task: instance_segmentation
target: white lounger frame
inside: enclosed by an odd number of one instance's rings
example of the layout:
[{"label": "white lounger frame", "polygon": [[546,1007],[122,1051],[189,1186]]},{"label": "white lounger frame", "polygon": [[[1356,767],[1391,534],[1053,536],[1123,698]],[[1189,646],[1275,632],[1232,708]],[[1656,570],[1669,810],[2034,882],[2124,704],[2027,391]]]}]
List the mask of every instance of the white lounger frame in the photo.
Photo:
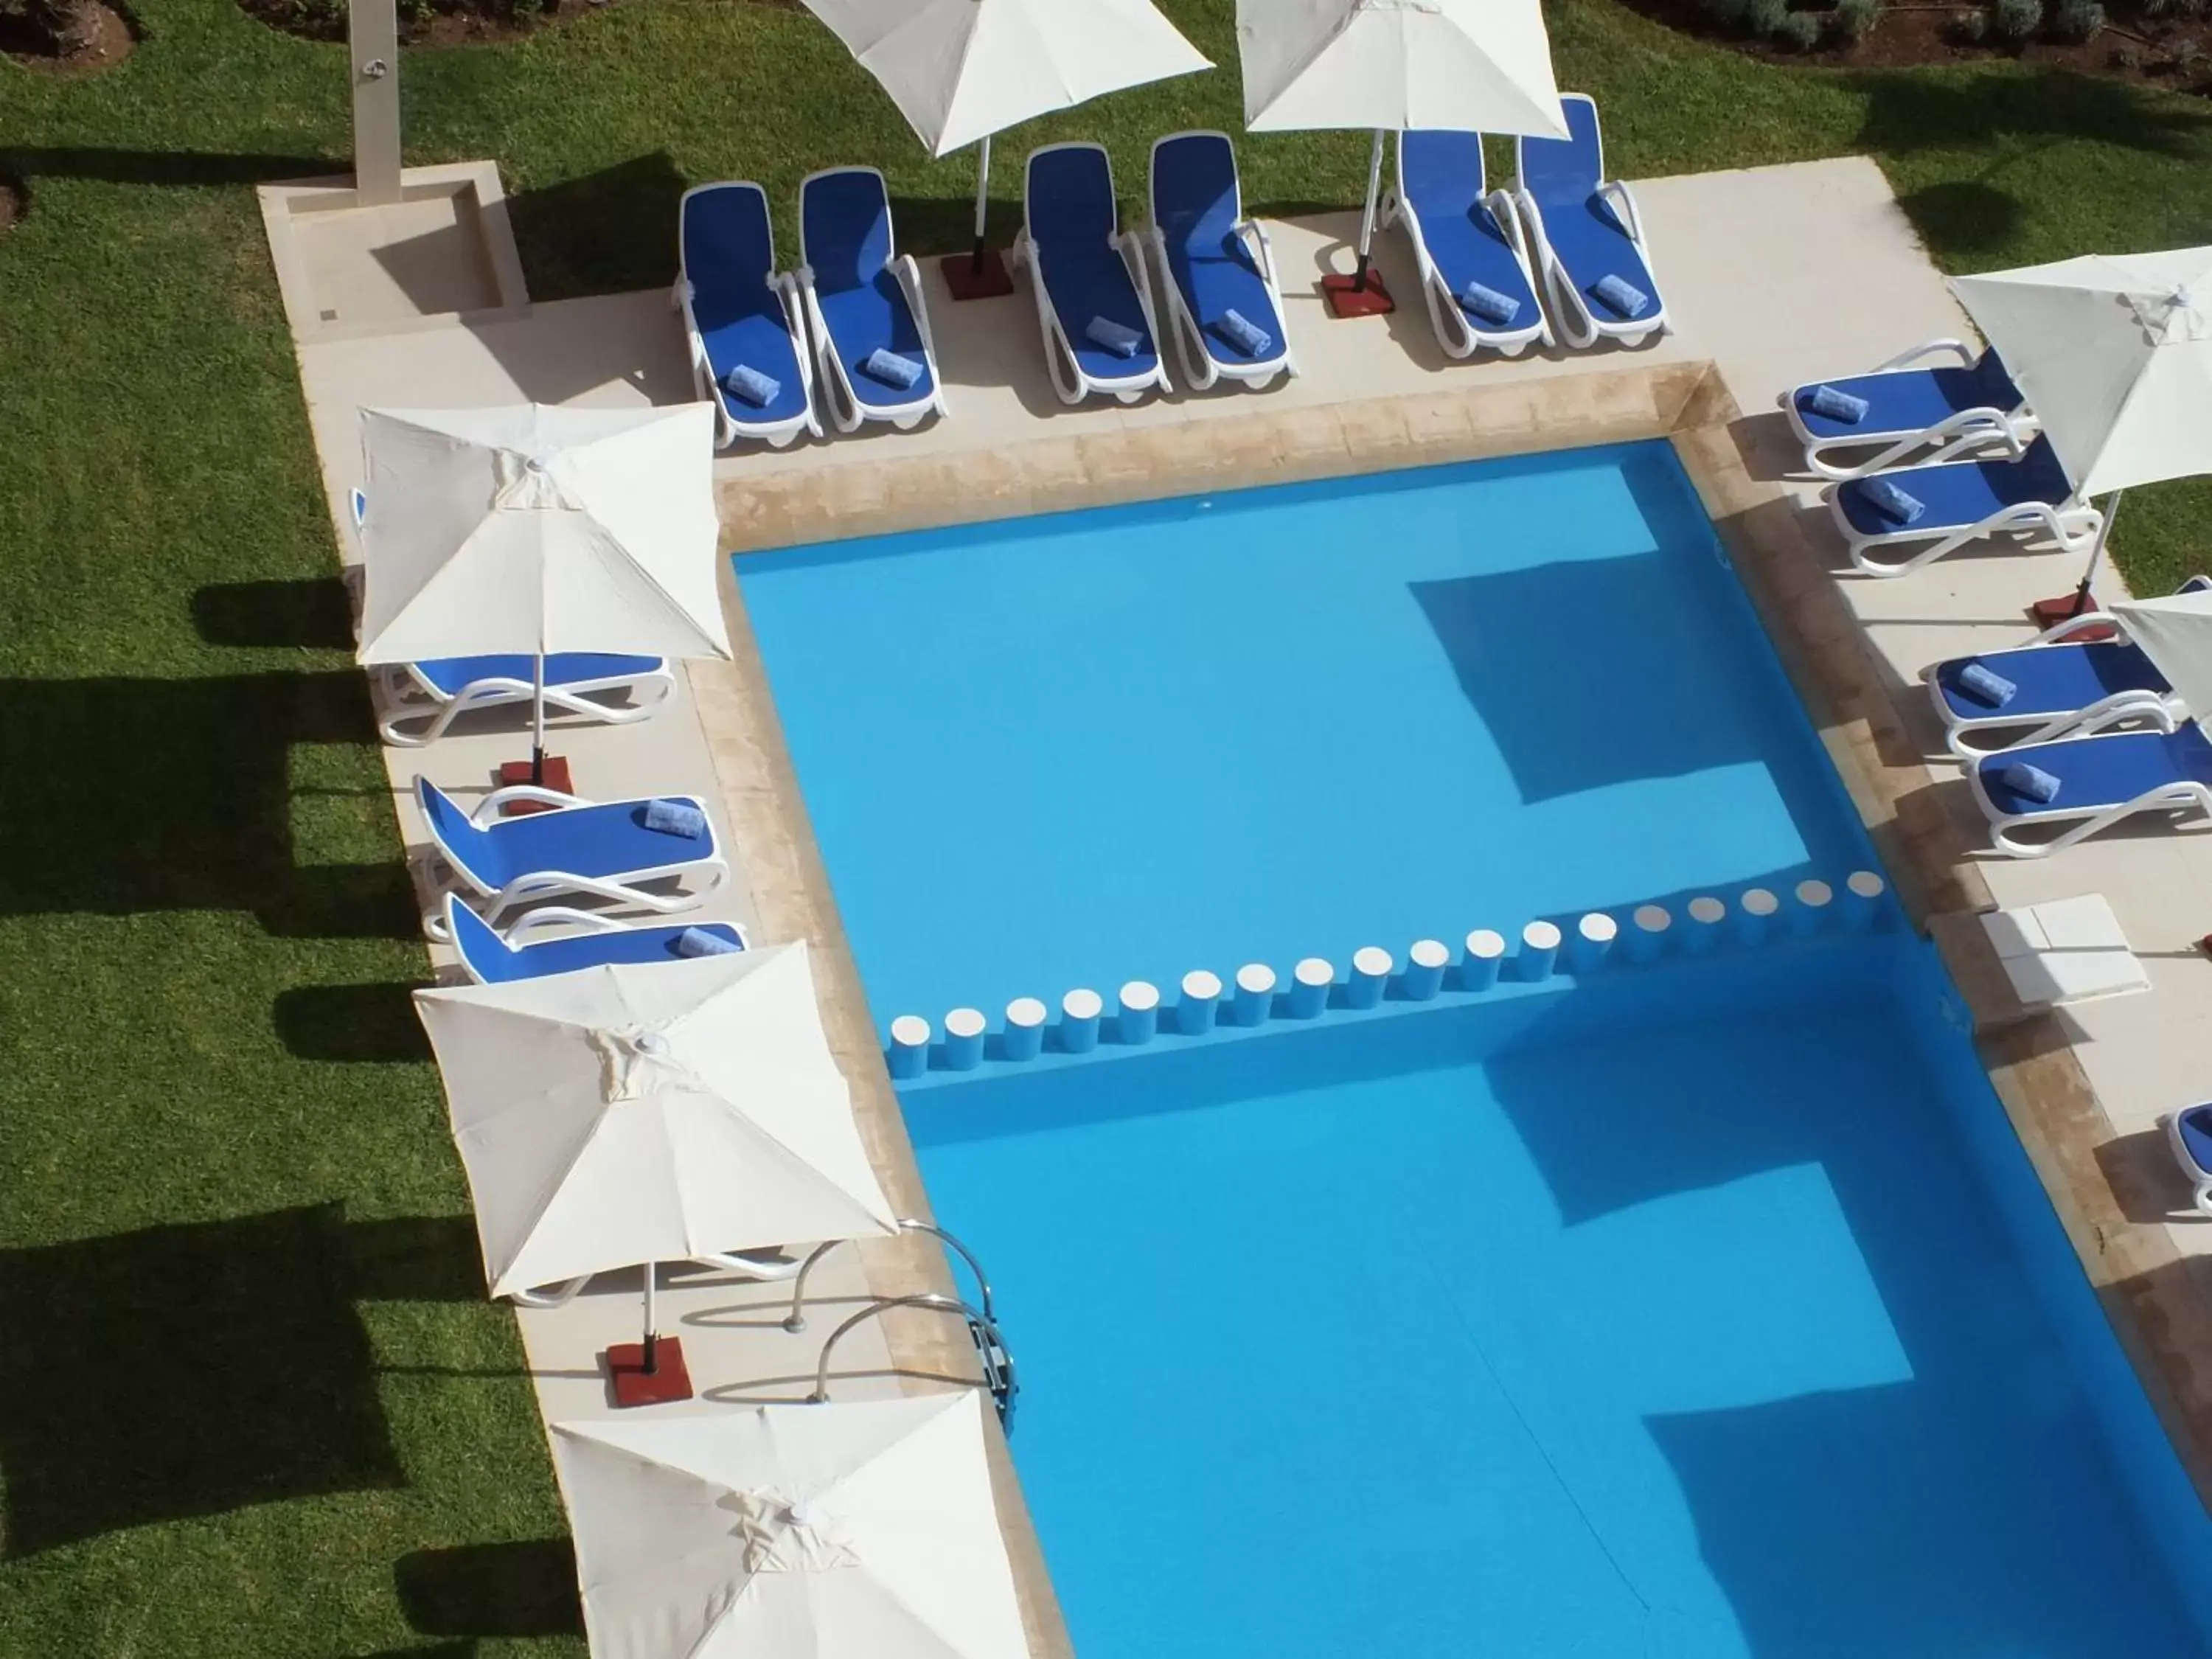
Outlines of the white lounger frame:
[{"label": "white lounger frame", "polygon": [[2179,1121],[2185,1111],[2196,1109],[2191,1107],[2169,1114],[2160,1119],[2175,1159],[2193,1186],[2192,1200],[2197,1211],[2212,1217],[2212,1173],[2200,1165],[2183,1138]]},{"label": "white lounger frame", "polygon": [[[1513,200],[1544,278],[1544,286],[1565,343],[1575,350],[1587,349],[1601,338],[1614,339],[1631,348],[1672,331],[1662,292],[1652,293],[1653,309],[1646,316],[1632,319],[1599,318],[1591,309],[1548,243],[1540,207],[1521,181],[1526,173],[1520,156],[1523,140],[1516,138],[1516,175]],[[1598,192],[1610,205],[1617,222],[1634,244],[1656,289],[1659,287],[1658,275],[1632,192],[1623,182],[1605,179],[1602,122],[1596,127]],[[1561,99],[1578,98],[1595,106],[1586,94],[1569,94]]]},{"label": "white lounger frame", "polygon": [[[803,210],[800,216],[800,264],[792,276],[802,304],[821,380],[823,403],[839,432],[852,433],[871,420],[886,420],[900,430],[911,430],[932,412],[942,419],[949,415],[933,343],[933,337],[915,259],[896,251],[895,221],[890,224],[891,253],[886,265],[900,285],[917,326],[932,386],[929,394],[895,402],[862,400],[856,391],[851,374],[838,356],[818,300],[812,268],[805,250]],[[872,167],[842,167],[816,170],[801,181],[801,202],[806,184],[833,173],[865,172],[883,181],[882,171]],[[888,386],[883,389],[896,396],[898,389]]]},{"label": "white lounger frame", "polygon": [[[1969,718],[1959,717],[1947,702],[1937,678],[1940,662],[1922,670],[1922,678],[1946,733],[1946,746],[1953,755],[1970,763],[2015,747],[2105,731],[2137,720],[2170,733],[2187,715],[2177,694],[2140,689],[2113,693],[2083,708],[2049,716],[2039,724],[1998,707]],[[2115,627],[2112,617],[2104,611],[2087,611],[2063,621],[2021,645],[1984,655],[2059,647],[2079,648],[2070,639],[2074,634],[2093,629]],[[1974,733],[1994,731],[2016,733],[1984,749],[1967,741]]]},{"label": "white lounger frame", "polygon": [[[2025,503],[2002,509],[1972,526],[1900,526],[1889,532],[1863,533],[1850,522],[1839,495],[1843,484],[1831,484],[1824,493],[1833,520],[1846,541],[1853,566],[1871,577],[1887,578],[1903,575],[1975,542],[2001,536],[2043,537],[2060,550],[2085,556],[2094,544],[2103,522],[2100,511],[2075,498],[2057,508],[2043,502]],[[1929,544],[1895,562],[1869,556],[1875,549],[1906,546],[1919,541]],[[1952,461],[1945,465],[1972,465],[1978,462]]]},{"label": "white lounger frame", "polygon": [[[2014,858],[2040,858],[2081,842],[2131,817],[2146,812],[2176,813],[2192,809],[2212,814],[2212,792],[2192,781],[2175,780],[2150,789],[2128,801],[2097,808],[2051,808],[2030,813],[2009,813],[1996,806],[1984,787],[1977,764],[1969,763],[1966,769],[1966,778],[1977,804],[1991,825],[1993,848]],[[2071,825],[2050,840],[2022,839],[2014,833],[2021,829],[2060,826]],[[2111,735],[2078,735],[2061,742],[2120,741],[2120,738]]]},{"label": "white lounger frame", "polygon": [[1485,328],[1467,313],[1431,258],[1416,210],[1402,195],[1404,131],[1396,134],[1395,177],[1380,207],[1379,220],[1385,229],[1402,220],[1413,251],[1432,327],[1441,348],[1452,358],[1463,360],[1486,348],[1510,358],[1535,344],[1551,346],[1555,339],[1542,303],[1542,289],[1533,265],[1528,234],[1510,194],[1502,187],[1488,190],[1484,202],[1506,234],[1534,304],[1535,320],[1528,325],[1508,329]]},{"label": "white lounger frame", "polygon": [[[705,854],[662,866],[626,872],[622,878],[590,877],[555,870],[525,872],[495,890],[479,881],[450,852],[432,827],[432,844],[438,860],[467,890],[489,902],[478,910],[485,922],[496,929],[506,912],[536,901],[569,894],[601,897],[617,906],[666,916],[696,908],[727,880],[729,872],[709,817],[710,847]],[[489,829],[509,802],[538,802],[557,811],[605,805],[535,785],[520,784],[494,790],[486,795],[471,816],[472,824]],[[426,936],[437,942],[447,942],[441,902],[422,920]],[[679,878],[703,878],[703,884],[666,894],[646,890],[645,884]],[[687,803],[707,813],[706,804],[693,796],[661,797]],[[513,939],[519,927],[504,935]]]},{"label": "white lounger frame", "polygon": [[[1170,267],[1164,230],[1154,222],[1141,231],[1159,270],[1164,307],[1188,382],[1195,389],[1210,389],[1222,376],[1240,380],[1255,390],[1264,388],[1279,374],[1295,377],[1298,372],[1289,342],[1286,315],[1267,234],[1259,222],[1243,214],[1240,174],[1237,179],[1237,198],[1233,231],[1253,259],[1274,309],[1279,349],[1268,359],[1232,362],[1216,357]],[[1183,138],[1213,137],[1231,143],[1228,135],[1215,130],[1188,130],[1156,138],[1150,152],[1150,166],[1156,173],[1158,153],[1163,145]],[[1147,203],[1157,212],[1156,183],[1149,175]]]},{"label": "white lounger frame", "polygon": [[[1166,343],[1159,329],[1139,234],[1133,231],[1116,233],[1108,240],[1129,271],[1154,349],[1155,364],[1152,369],[1107,379],[1093,378],[1083,369],[1062,325],[1052,306],[1027,222],[1029,160],[1024,166],[1024,225],[1008,254],[1011,263],[1028,268],[1038,313],[1048,368],[1059,397],[1066,404],[1078,404],[1092,393],[1106,393],[1123,403],[1134,403],[1147,390],[1172,391],[1166,368]],[[1037,147],[1028,158],[1059,149],[1089,149],[1105,154],[1103,145],[1073,141]]]},{"label": "white lounger frame", "polygon": [[[395,746],[423,746],[438,739],[462,715],[495,708],[532,704],[534,691],[531,682],[501,676],[472,681],[458,694],[450,695],[434,685],[414,664],[387,664],[373,670],[372,683],[382,715],[378,730],[386,742]],[[653,671],[547,684],[543,691],[546,706],[599,723],[626,725],[653,715],[673,693],[675,683],[671,666],[664,658]],[[609,704],[598,698],[625,690],[638,700],[627,706]]]},{"label": "white lounger frame", "polygon": [[[1829,481],[1848,481],[1906,465],[1923,465],[1971,456],[1979,459],[2018,459],[2040,429],[2033,415],[1984,406],[1957,412],[1934,426],[1911,433],[1887,430],[1820,438],[1808,430],[1796,402],[1802,386],[1783,394],[1778,401],[1804,450],[1808,470]],[[1961,367],[1972,368],[1978,356],[1961,340],[1945,338],[1923,342],[1846,380],[1926,368],[1923,358],[1954,356]],[[1848,465],[1829,459],[1832,453],[1864,449],[1869,444],[1881,446],[1869,457]]]},{"label": "white lounger frame", "polygon": [[816,413],[808,342],[796,284],[790,273],[772,273],[769,279],[781,301],[793,345],[805,404],[804,413],[775,422],[750,420],[732,405],[726,391],[716,380],[693,308],[694,289],[684,266],[682,230],[683,216],[694,195],[732,188],[749,188],[766,198],[764,187],[750,181],[722,181],[690,186],[679,200],[679,270],[672,291],[672,308],[681,311],[686,330],[692,371],[699,397],[715,404],[718,418],[718,447],[726,448],[743,439],[765,442],[774,447],[787,447],[803,430],[819,439],[823,432]]},{"label": "white lounger frame", "polygon": [[[519,951],[534,942],[529,936],[538,933],[558,930],[580,935],[634,931],[641,926],[641,920],[618,917],[607,913],[549,904],[528,910],[503,929],[492,930],[507,945]],[[742,948],[751,947],[749,932],[741,923],[726,921],[706,925],[726,926],[738,934]],[[448,892],[441,908],[462,902],[459,895]],[[465,957],[460,963],[465,972],[470,967]],[[670,925],[654,920],[649,926]]]}]

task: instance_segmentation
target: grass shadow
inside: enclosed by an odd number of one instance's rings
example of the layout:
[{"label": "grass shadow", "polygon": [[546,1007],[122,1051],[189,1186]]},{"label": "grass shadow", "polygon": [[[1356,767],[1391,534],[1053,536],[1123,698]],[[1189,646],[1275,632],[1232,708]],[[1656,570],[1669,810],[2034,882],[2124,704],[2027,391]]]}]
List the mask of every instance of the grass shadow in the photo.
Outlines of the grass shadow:
[{"label": "grass shadow", "polygon": [[1954,148],[1979,149],[2002,137],[2090,140],[2178,159],[2192,157],[2212,129],[2212,113],[2185,111],[2121,82],[2054,70],[2030,75],[1990,75],[1942,79],[1884,73],[1845,75],[1842,82],[1866,97],[1866,110],[1854,147],[1878,153],[1901,154]]},{"label": "grass shadow", "polygon": [[357,1301],[478,1304],[486,1295],[477,1230],[471,1215],[421,1216],[349,1221],[345,1231],[353,1296]]},{"label": "grass shadow", "polygon": [[2021,201],[2010,192],[1979,180],[1960,179],[1932,185],[1901,196],[1898,201],[1924,244],[1934,252],[1946,256],[1991,254],[2008,246],[2020,228],[2025,213]]},{"label": "grass shadow", "polygon": [[[544,301],[668,285],[677,272],[678,205],[687,181],[664,150],[575,179],[521,191],[507,198],[510,219],[533,300]],[[796,262],[796,249],[778,249],[783,265]]]},{"label": "grass shadow", "polygon": [[6,1555],[17,1558],[122,1530],[289,1499],[400,1487],[406,1483],[379,1399],[373,1355],[353,1305],[349,1240],[337,1206],[325,1205],[0,1252],[0,1326],[10,1334],[0,1353],[0,1452]]},{"label": "grass shadow", "polygon": [[522,1638],[582,1633],[580,1607],[573,1549],[568,1539],[554,1538],[461,1546],[415,1552],[402,1557],[395,1565],[395,1583],[402,1611],[412,1628],[426,1635]]},{"label": "grass shadow", "polygon": [[386,982],[293,987],[277,994],[271,1017],[277,1036],[289,1052],[301,1059],[350,1063],[410,1063],[428,1061],[433,1056],[413,1003],[413,984]]},{"label": "grass shadow", "polygon": [[212,645],[245,648],[310,647],[351,651],[355,646],[353,607],[343,579],[335,576],[211,585],[198,589],[190,601],[193,623],[201,639]]},{"label": "grass shadow", "polygon": [[0,167],[26,179],[42,177],[86,179],[113,184],[192,187],[246,185],[337,175],[349,172],[349,163],[342,158],[264,154],[136,149],[82,146],[34,147],[0,147]]}]

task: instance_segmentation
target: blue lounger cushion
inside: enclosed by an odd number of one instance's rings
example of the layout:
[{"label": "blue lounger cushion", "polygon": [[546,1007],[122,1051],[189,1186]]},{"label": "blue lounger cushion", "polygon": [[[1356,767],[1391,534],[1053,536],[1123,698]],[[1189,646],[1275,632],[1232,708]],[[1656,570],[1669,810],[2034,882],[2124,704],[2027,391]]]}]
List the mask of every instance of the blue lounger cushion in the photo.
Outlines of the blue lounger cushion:
[{"label": "blue lounger cushion", "polygon": [[1087,338],[1116,356],[1127,359],[1133,356],[1144,337],[1141,331],[1101,315],[1093,315],[1085,325],[1085,333]]},{"label": "blue lounger cushion", "polygon": [[742,364],[775,381],[775,389],[766,404],[726,398],[727,413],[739,426],[775,426],[805,415],[808,402],[784,301],[771,281],[774,256],[765,194],[753,185],[729,184],[695,190],[684,201],[679,230],[684,275],[690,285],[690,307],[716,387],[726,392],[728,374]]},{"label": "blue lounger cushion", "polygon": [[1595,106],[1586,95],[1566,94],[1559,101],[1571,133],[1567,139],[1523,137],[1519,144],[1522,186],[1536,204],[1551,250],[1577,289],[1588,290],[1608,276],[1615,276],[1649,297],[1661,291],[1635,242],[1599,189],[1602,180],[1601,135]]},{"label": "blue lounger cushion", "polygon": [[1213,325],[1213,331],[1247,356],[1257,359],[1264,356],[1272,347],[1273,340],[1267,331],[1251,321],[1233,307],[1224,311]]},{"label": "blue lounger cushion", "polygon": [[911,388],[921,377],[923,367],[920,362],[879,347],[870,352],[861,363],[863,370],[880,381],[902,390]]},{"label": "blue lounger cushion", "polygon": [[629,965],[680,960],[679,939],[689,933],[709,934],[726,951],[743,951],[744,939],[734,927],[722,923],[620,928],[564,935],[513,946],[457,898],[448,896],[447,911],[454,945],[474,977],[486,983],[502,983],[608,965]]},{"label": "blue lounger cushion", "polygon": [[[496,654],[426,660],[411,665],[423,680],[446,696],[457,696],[471,687],[489,681],[508,681],[528,686],[533,683],[534,659],[526,654]],[[629,680],[665,670],[665,658],[607,653],[561,653],[545,658],[544,684],[550,688]]]},{"label": "blue lounger cushion", "polygon": [[1898,370],[1839,379],[1826,383],[1831,390],[1863,400],[1869,407],[1860,420],[1846,422],[1826,415],[1811,402],[1814,386],[1800,387],[1792,400],[1801,423],[1813,438],[1863,437],[1870,441],[1926,431],[1966,410],[1987,408],[2011,415],[2024,400],[1994,352],[1986,352],[1974,366]]},{"label": "blue lounger cushion", "polygon": [[[2212,744],[2192,722],[2170,732],[2148,732],[2101,734],[2077,739],[2037,744],[2003,751],[1978,763],[1976,774],[1992,805],[2007,815],[2027,817],[2054,811],[2092,812],[2124,804],[2165,786],[2185,782],[2212,788]],[[2057,793],[2048,802],[2034,799],[2014,788],[2004,774],[2010,765],[2025,763],[2058,780]]]},{"label": "blue lounger cushion", "polygon": [[2175,1121],[2177,1134],[2198,1171],[2212,1174],[2212,1103],[2192,1105],[2177,1115]]},{"label": "blue lounger cushion", "polygon": [[2054,801],[2060,791],[2060,779],[2026,761],[2015,761],[2003,768],[2000,775],[2006,786],[2018,796],[2032,802],[2047,804]]},{"label": "blue lounger cushion", "polygon": [[696,805],[682,799],[656,798],[645,803],[640,820],[647,829],[665,835],[696,839],[704,836],[708,827],[705,814]]},{"label": "blue lounger cushion", "polygon": [[1964,676],[1971,667],[1984,667],[2015,688],[1999,707],[2023,721],[2049,718],[2089,708],[2115,696],[2128,693],[2166,694],[2172,688],[2144,653],[2133,644],[2116,641],[2059,642],[1948,660],[1936,665],[1934,678],[1942,702],[1954,720],[1986,720],[1992,707],[1966,689]]},{"label": "blue lounger cushion", "polygon": [[890,263],[895,248],[890,204],[883,180],[872,169],[842,168],[814,176],[802,185],[800,209],[803,258],[812,273],[815,301],[839,362],[862,364],[865,373],[872,353],[885,350],[918,368],[912,381],[893,383],[905,395],[888,401],[872,397],[875,389],[866,379],[854,378],[853,398],[864,408],[883,401],[903,406],[933,397],[936,388],[924,349],[920,323]]},{"label": "blue lounger cushion", "polygon": [[1863,420],[1872,407],[1869,399],[1824,383],[1812,387],[1802,399],[1804,406],[1828,418],[1845,425],[1856,425]]},{"label": "blue lounger cushion", "polygon": [[[1152,221],[1158,227],[1167,273],[1200,328],[1210,356],[1218,338],[1237,348],[1244,360],[1261,361],[1280,350],[1285,335],[1270,290],[1250,248],[1237,233],[1241,205],[1235,152],[1226,137],[1216,133],[1189,133],[1162,142],[1153,150],[1151,180]],[[1266,337],[1264,343],[1249,348],[1222,326],[1232,311]]]},{"label": "blue lounger cushion", "polygon": [[738,363],[722,378],[725,390],[757,408],[765,409],[774,402],[781,388],[781,384],[775,378],[744,363]]},{"label": "blue lounger cushion", "polygon": [[[1158,371],[1158,354],[1130,270],[1111,240],[1117,234],[1118,217],[1109,165],[1103,151],[1080,145],[1041,151],[1029,157],[1025,197],[1027,219],[1048,300],[1078,367],[1091,380],[1110,386],[1145,381]],[[1139,343],[1130,356],[1123,356],[1090,338],[1085,330],[1093,318],[1103,319],[1136,334]]]},{"label": "blue lounger cushion", "polygon": [[[2036,501],[2060,508],[2073,500],[2073,488],[2046,440],[2039,437],[2019,459],[1948,463],[1911,468],[1881,475],[1923,503],[1926,512],[1915,526],[1930,532],[1979,523],[2006,509]],[[1878,507],[1865,492],[1873,479],[1859,479],[1838,485],[1837,499],[1853,529],[1868,537],[1895,533],[1901,526]]]},{"label": "blue lounger cushion", "polygon": [[1589,286],[1592,295],[1624,319],[1632,320],[1642,315],[1650,304],[1650,295],[1629,280],[1615,273],[1607,273]]},{"label": "blue lounger cushion", "polygon": [[690,957],[734,953],[744,947],[726,934],[696,926],[682,928],[673,943],[677,955]]},{"label": "blue lounger cushion", "polygon": [[1966,664],[1958,675],[1958,684],[1961,690],[1994,708],[2004,707],[2018,692],[2016,683],[1995,672],[1985,664],[1977,661]]},{"label": "blue lounger cushion", "polygon": [[[717,851],[710,822],[704,839],[691,841],[647,830],[643,823],[647,801],[605,803],[520,816],[488,826],[475,825],[462,809],[426,780],[417,779],[417,797],[441,847],[482,886],[496,891],[520,875],[555,871],[598,879],[617,878],[641,871],[665,869],[712,859]],[[684,802],[699,811],[697,801]]]},{"label": "blue lounger cushion", "polygon": [[[1401,134],[1398,155],[1400,191],[1413,211],[1422,241],[1443,283],[1476,320],[1509,323],[1521,315],[1534,316],[1538,301],[1504,229],[1486,202],[1480,134],[1411,129]],[[1515,301],[1514,311],[1503,319],[1486,317],[1468,301],[1477,288]]]},{"label": "blue lounger cushion", "polygon": [[1522,304],[1518,298],[1496,290],[1478,281],[1471,281],[1459,294],[1460,303],[1466,311],[1484,320],[1502,325],[1511,323],[1520,313]]}]

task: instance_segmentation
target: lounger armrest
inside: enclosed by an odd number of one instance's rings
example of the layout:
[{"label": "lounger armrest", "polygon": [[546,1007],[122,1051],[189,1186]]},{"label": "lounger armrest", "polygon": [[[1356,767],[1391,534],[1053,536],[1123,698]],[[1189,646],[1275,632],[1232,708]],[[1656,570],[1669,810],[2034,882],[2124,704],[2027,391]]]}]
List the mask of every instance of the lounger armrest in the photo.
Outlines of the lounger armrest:
[{"label": "lounger armrest", "polygon": [[2111,629],[2113,625],[2113,619],[2110,613],[2096,609],[2087,609],[2079,615],[2063,619],[2037,635],[2032,643],[2037,645],[2054,644],[2067,641],[2075,635],[2089,629],[2100,628]]},{"label": "lounger armrest", "polygon": [[2202,592],[2212,587],[2212,576],[2198,574],[2191,576],[2179,584],[2175,591],[2177,595]]},{"label": "lounger armrest", "polygon": [[2183,718],[2177,715],[2170,702],[2150,692],[2117,695],[2106,706],[2081,720],[2068,736],[2089,736],[2116,726],[2144,721],[2158,732],[2169,735],[2177,730]]},{"label": "lounger armrest", "polygon": [[1619,181],[1606,181],[1599,185],[1597,194],[1610,205],[1629,236],[1641,247],[1645,240],[1634,199],[1626,185]]},{"label": "lounger armrest", "polygon": [[1248,240],[1254,258],[1267,281],[1272,284],[1277,282],[1271,240],[1259,220],[1249,217],[1239,221],[1232,228],[1232,233]]},{"label": "lounger armrest", "polygon": [[1911,367],[1930,356],[1948,356],[1954,357],[1961,367],[1971,367],[1977,360],[1976,355],[1962,341],[1954,338],[1937,338],[1921,343],[1876,365],[1869,373],[1881,374]]},{"label": "lounger armrest", "polygon": [[594,805],[589,799],[526,782],[501,787],[486,795],[471,815],[470,822],[480,828],[487,827],[498,820],[505,806],[513,802],[536,802],[558,810]]},{"label": "lounger armrest", "polygon": [[548,906],[527,912],[502,932],[502,937],[511,945],[520,945],[538,931],[556,927],[571,928],[581,933],[598,933],[626,931],[628,924],[605,914],[563,906]]}]

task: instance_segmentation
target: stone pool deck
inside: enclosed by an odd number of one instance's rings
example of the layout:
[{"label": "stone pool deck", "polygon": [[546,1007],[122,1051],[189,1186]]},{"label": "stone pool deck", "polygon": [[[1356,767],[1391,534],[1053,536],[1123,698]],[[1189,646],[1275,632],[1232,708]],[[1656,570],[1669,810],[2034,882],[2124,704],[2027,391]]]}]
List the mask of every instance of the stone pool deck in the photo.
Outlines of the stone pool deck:
[{"label": "stone pool deck", "polygon": [[[2157,1133],[2156,1117],[2205,1093],[2201,1057],[2212,1050],[2212,967],[2193,942],[2212,928],[2212,836],[2204,828],[2115,833],[2039,862],[1993,859],[1957,768],[1942,753],[1917,671],[1938,657],[2027,638],[2025,605],[2078,578],[2076,560],[2039,552],[1965,553],[1893,582],[1854,575],[1774,404],[1796,382],[1867,366],[1919,339],[1971,332],[1874,164],[1850,159],[1638,185],[1676,331],[1651,349],[1455,364],[1436,349],[1401,237],[1379,238],[1380,264],[1402,305],[1391,318],[1337,323],[1321,310],[1313,276],[1348,264],[1349,214],[1271,225],[1301,377],[1263,393],[1227,390],[1067,410],[1050,390],[1030,295],[954,307],[925,264],[952,418],[912,434],[878,433],[726,458],[716,465],[726,546],[738,550],[1204,490],[1630,439],[1669,437],[1691,472],[1917,920],[1934,930],[1985,1023],[1978,1039],[1995,1085],[2202,1492],[2212,1493],[2212,1224],[2197,1220]],[[684,699],[645,725],[561,732],[586,794],[682,788],[714,794],[737,878],[705,914],[744,919],[761,943],[802,936],[813,943],[824,1018],[887,1185],[907,1213],[928,1213],[732,578],[724,575],[735,661],[690,665]],[[301,375],[341,544],[353,555],[344,498],[358,477],[357,409],[538,401],[619,404],[686,401],[693,393],[678,327],[660,291],[474,312],[380,336],[300,340]],[[2151,993],[2059,1013],[2024,1014],[1981,1000],[1987,965],[1960,944],[1961,915],[2094,891],[2108,897],[2152,977]],[[731,1399],[800,1397],[829,1316],[798,1337],[775,1327],[773,1287],[681,1279],[662,1302],[702,1384]],[[523,1315],[524,1334],[548,1419],[605,1412],[592,1355],[635,1322],[636,1285],[614,1278],[565,1309]],[[841,1393],[921,1385],[965,1364],[964,1340],[924,1319],[856,1334]],[[457,791],[477,791],[523,741],[516,727],[386,753],[410,847],[424,842],[405,786],[418,770]],[[934,1253],[907,1244],[841,1254],[823,1293],[846,1300],[942,1282]],[[1009,1525],[1039,1654],[1066,1646],[1012,1473],[1001,1464]]]}]

